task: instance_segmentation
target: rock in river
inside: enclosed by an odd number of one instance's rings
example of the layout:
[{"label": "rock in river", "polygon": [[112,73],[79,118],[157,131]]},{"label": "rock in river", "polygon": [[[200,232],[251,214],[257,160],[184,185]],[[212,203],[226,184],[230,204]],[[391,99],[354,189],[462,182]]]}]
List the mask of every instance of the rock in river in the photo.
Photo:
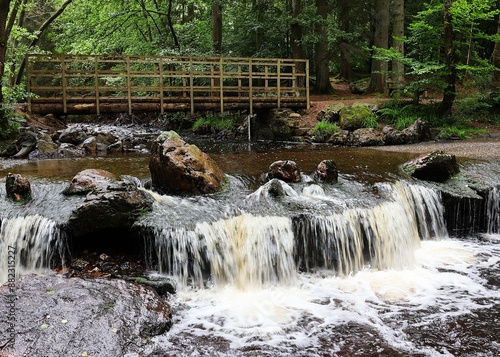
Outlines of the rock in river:
[{"label": "rock in river", "polygon": [[159,135],[153,143],[151,150],[152,156],[149,163],[153,188],[163,193],[171,193],[175,194],[186,193],[198,193],[205,194],[220,191],[224,180],[224,176],[222,171],[210,157],[196,146],[186,143],[175,131],[168,131]]},{"label": "rock in river", "polygon": [[[65,278],[61,276],[47,276],[25,275],[16,280],[15,301],[12,305],[5,303],[0,304],[0,314],[4,317],[12,316],[8,311],[12,306],[15,310],[15,317],[0,319],[0,343],[2,356],[122,356],[141,353],[150,338],[168,331],[171,325],[171,307],[150,288],[120,280]],[[10,289],[6,284],[0,287],[0,295],[2,302],[9,301]],[[14,326],[14,334],[9,333]]]},{"label": "rock in river", "polygon": [[72,213],[67,224],[67,230],[77,237],[94,231],[117,228],[124,229],[129,229],[143,214],[152,210],[154,199],[148,192],[139,188],[134,178],[125,176],[119,177],[105,170],[88,169],[81,172],[76,175],[69,186],[62,192],[66,195],[85,195],[85,198]]}]

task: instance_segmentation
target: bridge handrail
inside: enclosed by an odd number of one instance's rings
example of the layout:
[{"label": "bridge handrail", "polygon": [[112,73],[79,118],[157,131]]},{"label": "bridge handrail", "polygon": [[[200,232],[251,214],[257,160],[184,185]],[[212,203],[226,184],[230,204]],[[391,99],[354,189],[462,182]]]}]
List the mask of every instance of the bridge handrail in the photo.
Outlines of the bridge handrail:
[{"label": "bridge handrail", "polygon": [[188,103],[193,114],[196,105],[218,102],[218,108],[222,113],[228,103],[247,103],[251,113],[255,103],[275,101],[278,109],[284,101],[302,103],[305,108],[309,108],[309,61],[299,59],[222,57],[123,55],[28,54],[27,59],[27,92],[35,94],[28,97],[28,110],[44,103],[51,103],[55,106],[61,106],[66,114],[76,110],[78,103],[86,103],[87,107],[92,106],[99,115],[104,101],[119,102],[125,103],[130,115],[137,102],[151,102],[151,108],[158,108],[161,113],[167,108],[177,108],[176,103]]}]

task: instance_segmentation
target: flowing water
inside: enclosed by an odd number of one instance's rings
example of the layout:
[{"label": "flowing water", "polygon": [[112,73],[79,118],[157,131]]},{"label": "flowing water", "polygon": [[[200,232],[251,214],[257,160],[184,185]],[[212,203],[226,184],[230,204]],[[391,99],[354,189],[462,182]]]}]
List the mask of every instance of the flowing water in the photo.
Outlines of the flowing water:
[{"label": "flowing water", "polygon": [[[300,146],[263,147],[225,146],[204,143],[204,148],[229,176],[230,187],[222,193],[198,197],[156,195],[155,211],[140,223],[151,272],[174,276],[181,288],[170,302],[174,309],[174,325],[167,334],[154,338],[144,353],[181,356],[496,356],[500,347],[500,200],[498,187],[487,194],[485,207],[486,231],[475,236],[457,238],[448,235],[440,190],[435,187],[400,177],[398,166],[414,156],[359,149]],[[31,163],[7,170],[31,177],[35,200],[23,207],[1,202],[0,253],[4,262],[5,246],[16,244],[22,252],[17,271],[43,270],[52,256],[63,251],[67,240],[57,227],[75,203],[60,196],[65,181],[84,168],[103,168],[115,173],[147,178],[147,156],[127,156]],[[338,184],[317,184],[307,176],[298,184],[262,183],[261,176],[272,162],[282,159],[296,160],[304,173],[312,173],[320,160],[333,159],[338,163],[340,175]],[[487,164],[462,162],[464,171],[488,168],[481,174],[498,186],[498,163]],[[279,185],[280,197],[273,194],[272,185]]]}]

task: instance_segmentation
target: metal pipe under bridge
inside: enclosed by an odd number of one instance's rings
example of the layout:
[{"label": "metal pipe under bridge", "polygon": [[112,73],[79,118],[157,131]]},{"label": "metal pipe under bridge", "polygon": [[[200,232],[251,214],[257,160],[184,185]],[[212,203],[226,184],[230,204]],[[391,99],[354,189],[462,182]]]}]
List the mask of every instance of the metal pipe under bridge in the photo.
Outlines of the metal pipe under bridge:
[{"label": "metal pipe under bridge", "polygon": [[27,55],[27,70],[28,112],[40,114],[79,114],[128,113],[178,111],[192,112],[209,110],[213,111],[248,110],[252,115],[254,109],[269,108],[309,109],[309,60],[269,58],[234,58],[212,57],[149,56],[42,54]]}]

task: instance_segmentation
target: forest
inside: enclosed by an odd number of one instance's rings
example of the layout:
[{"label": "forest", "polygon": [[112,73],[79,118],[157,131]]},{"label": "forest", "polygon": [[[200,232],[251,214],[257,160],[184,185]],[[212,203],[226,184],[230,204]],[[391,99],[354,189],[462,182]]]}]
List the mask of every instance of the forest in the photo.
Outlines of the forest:
[{"label": "forest", "polygon": [[[432,91],[440,94],[440,101],[434,110],[444,123],[454,123],[457,119],[452,110],[456,104],[459,93],[468,93],[467,104],[471,113],[478,110],[498,111],[500,99],[500,0],[431,0],[423,1],[385,0],[102,0],[0,0],[0,119],[2,135],[10,130],[13,113],[12,103],[24,102],[27,96],[25,78],[25,54],[34,53],[161,55],[215,56],[269,58],[297,58],[310,60],[311,88],[314,94],[333,94],[332,78],[349,82],[369,78],[368,91],[382,96],[397,91],[417,101],[422,91]],[[498,123],[498,114],[493,119]]]}]

